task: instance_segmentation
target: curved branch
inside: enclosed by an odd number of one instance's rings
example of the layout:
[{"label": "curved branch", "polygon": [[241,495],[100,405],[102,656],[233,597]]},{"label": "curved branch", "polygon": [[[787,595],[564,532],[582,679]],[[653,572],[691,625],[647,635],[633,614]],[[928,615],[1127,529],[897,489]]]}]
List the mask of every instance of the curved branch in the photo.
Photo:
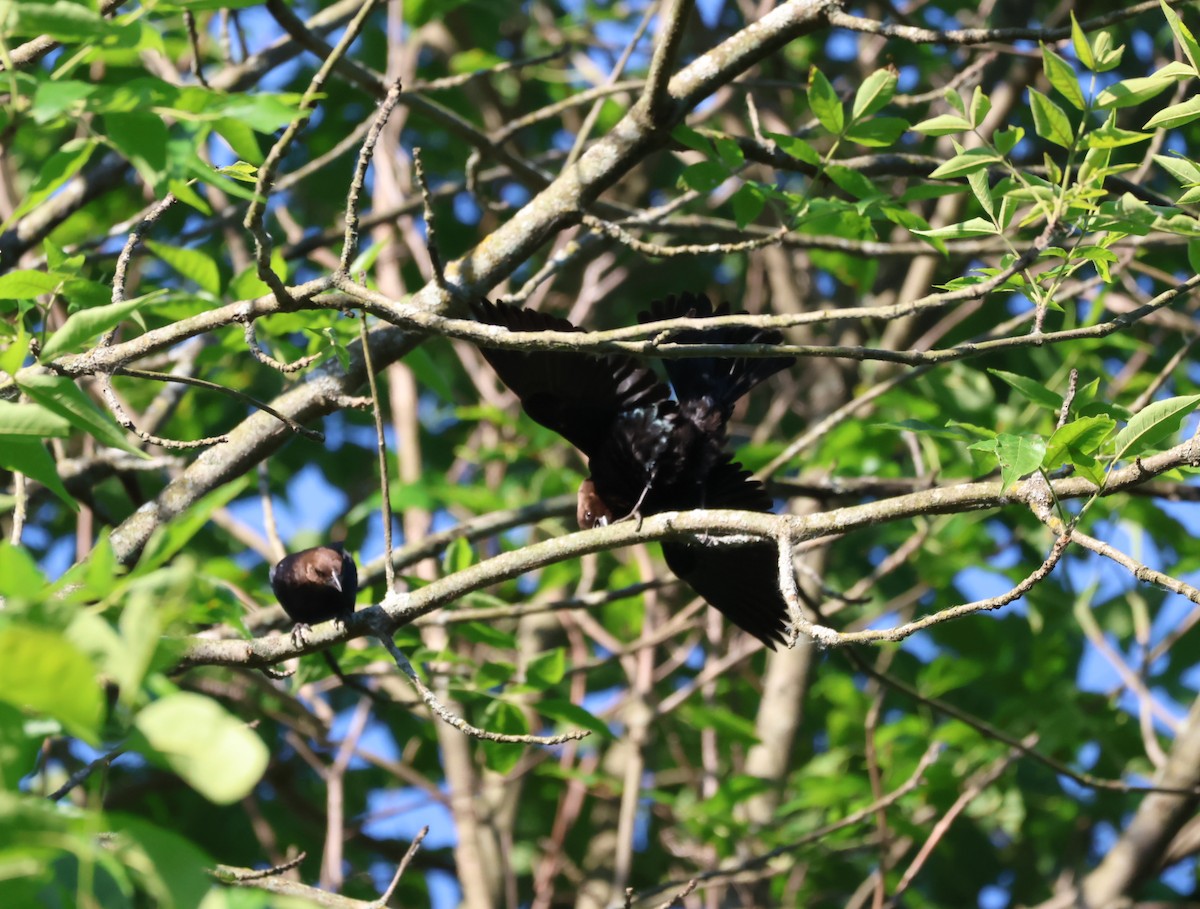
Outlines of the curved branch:
[{"label": "curved branch", "polygon": [[[566,559],[650,540],[691,538],[701,534],[735,535],[774,540],[784,536],[797,542],[931,514],[959,513],[1017,504],[1040,507],[1047,498],[1047,485],[1042,475],[1035,475],[1004,490],[1001,481],[970,483],[936,488],[883,500],[804,516],[721,510],[699,510],[658,514],[644,518],[640,529],[630,521],[573,533],[506,552],[424,586],[389,603],[360,610],[343,624],[322,623],[298,645],[283,635],[244,641],[190,639],[180,659],[183,667],[208,664],[239,665],[256,668],[324,649],[332,644],[368,634],[378,634],[378,623],[384,620],[393,631],[430,612],[482,588]],[[1175,468],[1200,466],[1200,444],[1189,441],[1110,473],[1102,496],[1117,494]],[[1098,487],[1080,476],[1054,480],[1050,485],[1057,500],[1092,497]],[[842,643],[835,629],[819,631],[823,643]]]}]

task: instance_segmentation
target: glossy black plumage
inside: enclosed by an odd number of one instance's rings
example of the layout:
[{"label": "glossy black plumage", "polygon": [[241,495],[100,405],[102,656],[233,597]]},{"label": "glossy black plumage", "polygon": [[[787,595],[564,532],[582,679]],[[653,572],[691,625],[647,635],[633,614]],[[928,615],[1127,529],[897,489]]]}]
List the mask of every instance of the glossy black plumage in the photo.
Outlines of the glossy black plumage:
[{"label": "glossy black plumage", "polygon": [[357,569],[352,556],[345,551],[342,543],[332,543],[325,546],[314,547],[286,556],[271,569],[269,577],[275,595],[289,617],[301,627],[333,619],[344,621],[354,613],[357,590]]},{"label": "glossy black plumage", "polygon": [[[794,363],[794,358],[687,358],[667,361],[666,369],[675,393],[647,367],[624,355],[593,356],[575,351],[518,351],[483,348],[482,353],[506,385],[517,395],[529,416],[573,443],[588,459],[591,473],[579,491],[578,520],[584,528],[629,516],[702,507],[770,511],[771,503],[763,487],[725,452],[725,427],[736,401],[762,380]],[[733,547],[696,543],[663,543],[664,556],[673,571],[730,620],[771,647],[786,639],[786,605],[778,588],[776,549],[770,542]],[[473,307],[480,321],[518,331],[581,331],[565,319],[484,300]],[[729,314],[728,303],[714,310],[707,297],[687,294],[656,302],[638,318],[642,322],[688,317],[703,318]],[[688,328],[671,336],[678,343],[781,343],[782,335],[776,331],[735,326],[706,331]]]}]

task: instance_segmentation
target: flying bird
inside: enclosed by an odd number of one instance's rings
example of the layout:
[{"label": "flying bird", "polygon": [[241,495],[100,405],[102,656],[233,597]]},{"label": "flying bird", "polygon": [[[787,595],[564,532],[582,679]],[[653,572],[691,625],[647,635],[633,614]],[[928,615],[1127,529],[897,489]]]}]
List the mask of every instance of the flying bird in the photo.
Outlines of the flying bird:
[{"label": "flying bird", "polygon": [[[717,357],[674,359],[666,362],[670,387],[649,368],[624,355],[595,356],[581,351],[486,349],[480,351],[533,420],[565,437],[588,458],[590,474],[580,486],[576,518],[582,528],[669,511],[708,507],[770,512],[772,503],[763,486],[726,452],[726,426],[736,402],[757,384],[796,361],[790,356],[765,358]],[[785,641],[787,606],[778,585],[777,547],[768,540],[735,546],[696,543],[662,542],[665,560],[673,572],[734,623],[772,648]],[[517,331],[583,331],[565,319],[482,299],[472,306],[479,321]],[[727,302],[714,309],[707,296],[686,294],[657,301],[638,317],[640,322],[685,318],[703,319],[731,313]],[[780,332],[744,326],[728,326],[709,330],[687,329],[672,334],[677,343],[780,344]]]},{"label": "flying bird", "polygon": [[270,571],[269,578],[276,597],[287,614],[296,624],[292,632],[293,641],[299,644],[312,625],[332,619],[344,623],[354,612],[358,584],[356,562],[341,542],[306,549],[283,558]]}]

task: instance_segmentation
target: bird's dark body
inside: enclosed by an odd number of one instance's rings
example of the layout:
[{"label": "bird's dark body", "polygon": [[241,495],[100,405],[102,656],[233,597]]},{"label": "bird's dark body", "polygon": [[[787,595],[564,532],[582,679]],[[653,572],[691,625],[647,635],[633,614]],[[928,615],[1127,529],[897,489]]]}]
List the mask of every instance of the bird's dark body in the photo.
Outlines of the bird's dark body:
[{"label": "bird's dark body", "polygon": [[[689,358],[666,361],[670,388],[647,367],[624,355],[595,356],[573,351],[526,351],[483,349],[483,354],[505,384],[516,393],[531,418],[562,435],[587,456],[591,475],[580,488],[578,519],[583,528],[632,515],[705,507],[769,511],[772,504],[763,487],[725,452],[725,428],[736,401],[762,380],[794,363],[794,358]],[[786,638],[786,604],[778,587],[776,549],[772,543],[756,543],[736,547],[664,542],[663,551],[669,567],[730,620],[772,647]],[[581,331],[570,322],[549,315],[483,300],[473,307],[480,321],[518,331]],[[643,322],[689,317],[704,318],[729,314],[728,303],[714,309],[707,297],[687,294],[656,302],[638,318]],[[670,336],[677,343],[780,343],[783,337],[776,331],[734,326],[707,331],[685,329]]]},{"label": "bird's dark body", "polygon": [[357,590],[357,570],[353,557],[345,551],[342,543],[333,543],[326,546],[314,547],[286,556],[270,570],[270,580],[275,595],[289,617],[299,625],[310,625],[333,619],[343,621],[354,613]]}]

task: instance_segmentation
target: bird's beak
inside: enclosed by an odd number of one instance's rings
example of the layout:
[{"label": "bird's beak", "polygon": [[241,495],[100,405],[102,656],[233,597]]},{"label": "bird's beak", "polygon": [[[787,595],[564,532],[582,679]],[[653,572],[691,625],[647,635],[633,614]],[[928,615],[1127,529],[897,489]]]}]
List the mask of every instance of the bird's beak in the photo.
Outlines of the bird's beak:
[{"label": "bird's beak", "polygon": [[342,591],[342,587],[339,575],[336,573],[331,573],[331,584],[340,592]]}]

